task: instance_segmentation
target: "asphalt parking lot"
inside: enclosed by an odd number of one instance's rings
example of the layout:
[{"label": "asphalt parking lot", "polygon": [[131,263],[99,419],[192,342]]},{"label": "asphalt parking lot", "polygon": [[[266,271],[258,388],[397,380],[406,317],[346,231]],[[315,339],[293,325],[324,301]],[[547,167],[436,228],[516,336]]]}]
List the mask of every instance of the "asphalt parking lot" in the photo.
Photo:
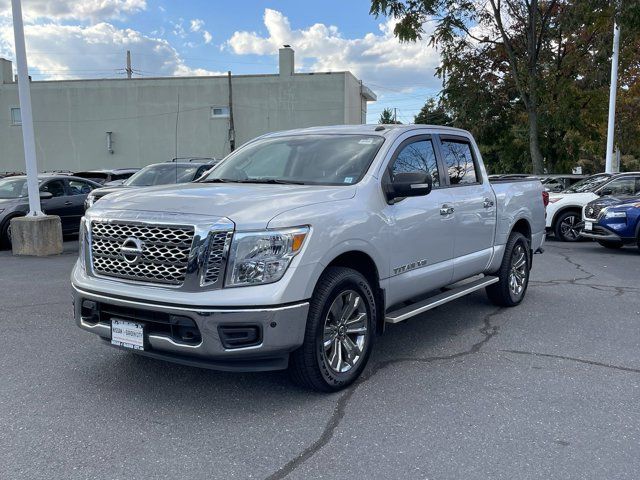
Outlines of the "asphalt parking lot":
[{"label": "asphalt parking lot", "polygon": [[290,384],[285,373],[231,374],[184,367],[144,358],[109,347],[96,337],[77,328],[73,322],[69,273],[75,258],[75,242],[66,242],[64,255],[47,258],[13,258],[8,251],[0,252],[0,432],[0,479],[14,479],[265,478],[568,479],[638,478],[640,455],[640,253],[636,247],[611,252],[590,241],[573,245],[547,242],[545,255],[536,255],[530,288],[523,305],[513,309],[496,309],[480,292],[388,329],[386,336],[379,338],[364,379],[345,392],[329,395],[308,392]]}]

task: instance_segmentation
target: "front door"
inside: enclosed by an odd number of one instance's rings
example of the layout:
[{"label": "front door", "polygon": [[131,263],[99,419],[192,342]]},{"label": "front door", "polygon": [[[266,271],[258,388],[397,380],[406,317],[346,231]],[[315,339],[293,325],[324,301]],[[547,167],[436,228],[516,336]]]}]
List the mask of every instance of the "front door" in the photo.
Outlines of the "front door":
[{"label": "front door", "polygon": [[69,208],[71,205],[71,201],[66,192],[65,180],[60,179],[53,179],[44,182],[40,187],[41,192],[50,192],[54,197],[47,199],[43,199],[41,202],[41,207],[44,214],[51,215],[56,215],[60,217],[63,232],[68,233],[70,224],[69,219]]},{"label": "front door", "polygon": [[69,179],[67,184],[68,196],[67,200],[71,203],[68,207],[66,214],[68,218],[69,230],[73,232],[79,231],[80,220],[84,213],[84,203],[88,195],[95,187],[90,183],[84,180],[78,179]]},{"label": "front door", "polygon": [[455,216],[450,210],[453,200],[448,188],[443,188],[442,170],[438,163],[432,138],[428,135],[412,136],[402,142],[391,157],[383,182],[393,178],[396,173],[415,172],[429,173],[433,180],[433,189],[428,195],[394,200],[384,208],[384,213],[390,225],[389,257],[391,261],[387,300],[390,305],[413,297],[430,290],[438,288],[450,283],[453,269],[453,253]]}]

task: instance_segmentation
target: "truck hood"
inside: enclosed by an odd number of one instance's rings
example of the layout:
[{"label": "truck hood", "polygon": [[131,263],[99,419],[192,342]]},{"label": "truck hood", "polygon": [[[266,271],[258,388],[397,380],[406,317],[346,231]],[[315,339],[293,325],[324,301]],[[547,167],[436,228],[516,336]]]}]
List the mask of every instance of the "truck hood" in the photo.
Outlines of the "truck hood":
[{"label": "truck hood", "polygon": [[214,184],[192,183],[176,186],[145,187],[142,191],[138,189],[121,189],[100,200],[96,205],[108,215],[108,210],[122,210],[176,213],[208,216],[212,219],[226,217],[235,223],[237,229],[264,229],[272,218],[288,210],[310,205],[350,199],[355,196],[356,186],[281,185],[275,184]]}]

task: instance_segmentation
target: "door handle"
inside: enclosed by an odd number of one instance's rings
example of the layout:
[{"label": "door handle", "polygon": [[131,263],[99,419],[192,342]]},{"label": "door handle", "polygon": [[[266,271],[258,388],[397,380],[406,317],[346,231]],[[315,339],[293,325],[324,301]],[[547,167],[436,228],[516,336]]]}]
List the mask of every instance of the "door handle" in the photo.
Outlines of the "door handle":
[{"label": "door handle", "polygon": [[488,198],[485,198],[483,203],[483,207],[486,208],[490,208],[494,206],[494,202]]},{"label": "door handle", "polygon": [[72,203],[71,201],[65,201],[64,204],[65,206],[69,206],[73,204]]},{"label": "door handle", "polygon": [[444,203],[440,209],[440,215],[449,215],[454,213],[454,207]]}]

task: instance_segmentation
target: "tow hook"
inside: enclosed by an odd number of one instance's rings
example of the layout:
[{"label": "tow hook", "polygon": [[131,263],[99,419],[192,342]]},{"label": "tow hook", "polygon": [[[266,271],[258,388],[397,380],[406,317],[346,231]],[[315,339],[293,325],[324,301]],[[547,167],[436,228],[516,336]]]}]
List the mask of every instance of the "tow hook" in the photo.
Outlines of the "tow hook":
[{"label": "tow hook", "polygon": [[541,247],[540,247],[533,253],[536,254],[542,254],[544,253],[544,249]]}]

